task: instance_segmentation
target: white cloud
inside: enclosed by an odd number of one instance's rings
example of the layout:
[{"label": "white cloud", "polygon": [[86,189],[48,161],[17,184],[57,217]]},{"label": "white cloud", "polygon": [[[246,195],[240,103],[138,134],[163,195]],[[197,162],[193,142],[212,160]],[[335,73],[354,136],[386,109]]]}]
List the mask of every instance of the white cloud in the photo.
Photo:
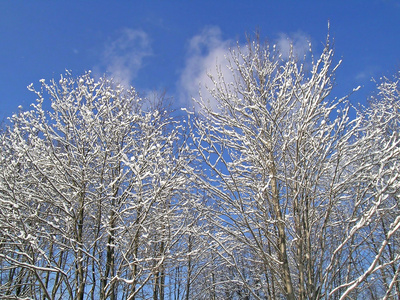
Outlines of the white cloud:
[{"label": "white cloud", "polygon": [[362,72],[357,73],[355,77],[355,80],[358,81],[363,81],[369,77],[368,74],[368,72],[364,71],[360,71]]},{"label": "white cloud", "polygon": [[293,55],[301,60],[305,56],[306,56],[310,49],[310,38],[303,33],[299,32],[289,35],[282,33],[280,34],[278,39],[276,43],[277,48],[280,52],[283,58],[285,59],[289,58],[291,47],[293,47]]},{"label": "white cloud", "polygon": [[[217,27],[208,27],[199,34],[190,39],[187,52],[186,62],[178,83],[178,91],[179,99],[181,104],[190,107],[194,105],[197,110],[198,105],[192,102],[192,98],[199,99],[199,93],[201,94],[204,102],[209,101],[209,104],[213,110],[217,110],[217,102],[210,94],[207,87],[213,88],[213,84],[209,77],[210,74],[214,78],[218,77],[217,68],[218,65],[227,85],[234,80],[232,72],[227,68],[228,62],[226,58],[230,56],[229,46],[233,43],[229,40],[223,40],[221,30]],[[290,35],[284,34],[280,34],[278,39],[274,42],[285,60],[289,57],[291,47],[293,47],[293,54],[300,59],[307,55],[310,49],[310,40],[308,36],[300,32]],[[246,51],[246,47],[241,47],[241,51]]]},{"label": "white cloud", "polygon": [[143,30],[125,29],[121,31],[119,36],[113,40],[106,46],[102,56],[103,65],[107,73],[109,73],[115,80],[124,85],[127,86],[131,85],[132,80],[137,76],[138,72],[142,66],[144,58],[152,54],[152,49],[148,35]]},{"label": "white cloud", "polygon": [[229,50],[230,40],[223,40],[221,36],[221,30],[217,27],[208,27],[199,34],[190,39],[187,54],[185,66],[181,74],[178,84],[178,89],[179,99],[181,104],[187,106],[197,105],[192,102],[192,97],[199,99],[199,91],[205,101],[209,101],[212,108],[216,109],[216,102],[210,95],[206,87],[212,87],[212,82],[209,77],[209,75],[216,77],[217,75],[217,66],[220,66],[223,74],[226,80],[229,81],[230,72],[227,68],[227,63],[225,56],[229,54]]}]

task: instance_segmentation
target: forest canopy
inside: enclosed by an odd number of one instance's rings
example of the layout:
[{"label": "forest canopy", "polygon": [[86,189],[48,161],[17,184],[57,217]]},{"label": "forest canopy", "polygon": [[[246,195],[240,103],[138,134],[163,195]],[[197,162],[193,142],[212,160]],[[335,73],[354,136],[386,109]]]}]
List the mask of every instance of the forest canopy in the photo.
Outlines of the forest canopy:
[{"label": "forest canopy", "polygon": [[217,66],[207,93],[195,97],[196,109],[176,117],[163,97],[140,97],[134,88],[123,86],[106,77],[95,79],[89,72],[77,77],[69,73],[48,82],[42,79],[40,89],[29,87],[37,99],[30,109],[13,115],[0,134],[0,295],[8,299],[322,299],[394,299],[400,297],[399,266],[400,260],[400,213],[399,200],[400,148],[399,125],[400,120],[398,76],[381,79],[368,107],[354,108],[346,97],[333,99],[334,75],[338,66],[333,63],[334,52],[328,39],[322,53],[298,57],[291,50],[288,56],[255,37],[245,46],[233,48],[227,56],[227,71]]}]

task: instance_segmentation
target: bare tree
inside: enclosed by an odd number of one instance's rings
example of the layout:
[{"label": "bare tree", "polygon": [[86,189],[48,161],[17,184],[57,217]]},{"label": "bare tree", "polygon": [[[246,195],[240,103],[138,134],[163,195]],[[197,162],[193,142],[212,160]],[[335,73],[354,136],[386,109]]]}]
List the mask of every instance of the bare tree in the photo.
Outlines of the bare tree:
[{"label": "bare tree", "polygon": [[[276,48],[261,44],[258,39],[249,42],[244,49],[238,46],[227,57],[231,81],[226,81],[220,67],[217,78],[211,77],[213,84],[209,89],[211,99],[199,98],[200,114],[194,121],[193,139],[200,155],[209,168],[208,178],[200,177],[202,186],[213,195],[213,207],[209,208],[210,221],[218,230],[213,236],[216,243],[215,253],[224,260],[227,268],[234,268],[234,275],[220,282],[235,284],[245,290],[237,293],[242,299],[245,292],[257,299],[298,299],[343,298],[360,286],[371,286],[369,275],[392,265],[390,277],[385,279],[388,285],[395,285],[398,269],[393,267],[397,260],[389,249],[390,241],[398,228],[398,220],[393,216],[390,224],[384,225],[380,208],[384,202],[389,212],[388,192],[394,193],[398,184],[396,172],[397,142],[393,135],[381,145],[376,139],[380,132],[365,124],[361,116],[350,122],[348,114],[350,108],[345,99],[329,99],[336,65],[332,65],[333,52],[328,41],[319,58],[315,59],[311,53],[301,61],[292,52],[288,58],[282,57]],[[392,254],[392,259],[383,259],[381,252],[385,249]],[[375,286],[376,297],[381,296],[384,286]],[[371,153],[378,148],[382,151],[371,160]],[[362,256],[370,245],[376,245],[366,256]],[[385,174],[378,167],[391,165]],[[373,187],[375,181],[381,182],[385,177],[385,182]],[[380,234],[375,234],[376,226],[380,227]]]},{"label": "bare tree", "polygon": [[[187,150],[180,136],[183,131],[169,115],[168,109],[159,103],[157,107],[146,104],[147,100],[139,97],[133,88],[127,90],[105,78],[95,81],[88,73],[77,78],[67,75],[58,82],[52,81],[48,85],[43,79],[41,92],[29,87],[37,94],[38,100],[31,110],[14,115],[11,119],[12,125],[2,136],[1,187],[1,263],[3,267],[1,293],[24,297],[51,299],[63,297],[72,299],[134,299],[139,292],[147,293],[153,279],[155,283],[154,299],[163,299],[165,282],[164,264],[174,254],[171,250],[183,229],[176,215],[182,208],[180,191],[187,189],[187,176],[182,171],[189,160],[184,157]],[[45,105],[51,105],[51,111],[45,111]],[[45,103],[48,96],[50,103]]]},{"label": "bare tree", "polygon": [[357,138],[351,145],[348,152],[353,161],[347,183],[341,185],[347,187],[348,193],[352,196],[352,200],[349,204],[353,211],[350,219],[346,220],[344,233],[346,237],[335,250],[334,255],[335,266],[329,264],[328,269],[337,269],[347,263],[347,268],[342,268],[341,274],[346,279],[331,286],[329,294],[332,298],[336,295],[342,299],[350,296],[357,297],[362,296],[373,299],[400,299],[398,274],[399,270],[398,240],[400,224],[398,200],[400,187],[399,174],[400,141],[398,131],[400,119],[398,80],[396,76],[392,82],[386,78],[378,85],[378,93],[371,101],[371,106],[360,113]]},{"label": "bare tree", "polygon": [[[399,178],[400,170],[399,105],[400,95],[398,78],[382,80],[368,108],[352,109],[346,97],[337,100],[331,96],[337,65],[333,63],[333,51],[328,38],[321,54],[315,57],[311,51],[303,58],[296,57],[293,48],[288,57],[256,38],[243,47],[239,45],[227,55],[228,70],[218,67],[207,97],[200,95],[197,113],[190,112],[180,119],[173,117],[164,94],[141,98],[132,87],[127,89],[106,78],[95,79],[88,73],[75,78],[68,73],[57,82],[41,80],[41,90],[29,87],[38,97],[31,109],[14,114],[0,134],[0,296],[12,299],[275,299],[400,299],[400,243]],[[353,109],[356,117],[349,119]]]}]

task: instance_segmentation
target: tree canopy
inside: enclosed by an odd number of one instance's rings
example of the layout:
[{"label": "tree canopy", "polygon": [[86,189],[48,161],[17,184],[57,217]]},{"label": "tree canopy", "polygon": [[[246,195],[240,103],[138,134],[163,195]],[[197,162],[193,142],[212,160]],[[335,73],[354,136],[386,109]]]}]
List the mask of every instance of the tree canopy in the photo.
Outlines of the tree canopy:
[{"label": "tree canopy", "polygon": [[399,299],[400,227],[399,192],[400,184],[399,77],[385,78],[377,85],[377,91],[366,108],[353,108],[346,97],[339,99],[331,97],[337,65],[333,63],[334,52],[328,40],[321,54],[299,58],[291,51],[288,57],[256,38],[244,46],[236,46],[227,56],[228,72],[218,67],[208,94],[196,97],[197,111],[176,118],[162,97],[140,97],[134,88],[126,88],[107,78],[94,79],[89,72],[77,77],[68,73],[57,80],[41,81],[41,89],[29,88],[38,97],[31,109],[14,114],[0,136],[0,295],[10,299],[381,299]]}]

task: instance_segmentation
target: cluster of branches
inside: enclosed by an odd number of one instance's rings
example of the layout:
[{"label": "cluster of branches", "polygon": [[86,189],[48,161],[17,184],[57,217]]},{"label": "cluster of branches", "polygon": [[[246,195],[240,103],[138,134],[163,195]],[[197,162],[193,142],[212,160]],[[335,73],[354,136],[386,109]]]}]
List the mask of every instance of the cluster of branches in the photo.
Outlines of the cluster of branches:
[{"label": "cluster of branches", "polygon": [[[21,111],[10,118],[10,124],[0,136],[0,295],[10,299],[357,299],[400,299],[400,216],[399,197],[400,179],[400,96],[398,79],[383,79],[368,108],[357,110],[349,105],[347,98],[330,99],[334,74],[333,53],[328,41],[321,55],[316,58],[311,54],[302,60],[291,53],[288,58],[256,39],[245,47],[232,50],[227,57],[230,80],[220,68],[206,99],[200,96],[197,113],[189,112],[182,118],[175,118],[162,99],[141,99],[133,88],[127,90],[106,78],[96,80],[88,73],[74,79],[69,73],[58,81],[42,82],[40,91],[30,88],[38,96],[30,111]],[[349,116],[352,108],[357,117]]]}]

